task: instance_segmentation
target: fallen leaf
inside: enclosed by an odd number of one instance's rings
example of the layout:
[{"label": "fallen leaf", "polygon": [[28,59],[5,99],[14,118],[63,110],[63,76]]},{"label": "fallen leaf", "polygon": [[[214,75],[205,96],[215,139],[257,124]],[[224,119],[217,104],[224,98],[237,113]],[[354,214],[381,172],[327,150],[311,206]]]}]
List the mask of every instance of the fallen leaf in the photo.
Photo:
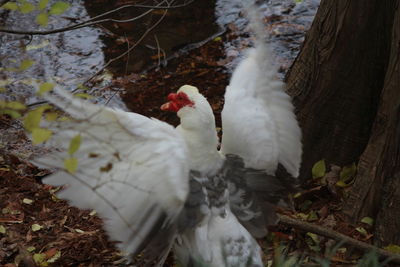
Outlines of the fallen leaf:
[{"label": "fallen leaf", "polygon": [[368,236],[368,233],[365,228],[361,227],[357,227],[354,229],[363,235],[366,236]]},{"label": "fallen leaf", "polygon": [[320,178],[324,176],[326,172],[326,165],[324,160],[319,160],[321,161],[316,162],[313,167],[312,170],[312,177],[315,179]]},{"label": "fallen leaf", "polygon": [[400,254],[400,246],[392,244],[389,245],[385,247],[384,248],[384,249],[393,253]]},{"label": "fallen leaf", "polygon": [[29,252],[32,252],[36,250],[37,249],[33,246],[31,246],[25,249]]},{"label": "fallen leaf", "polygon": [[26,198],[24,198],[22,202],[25,204],[31,205],[34,201],[30,199]]},{"label": "fallen leaf", "polygon": [[31,228],[33,232],[35,232],[41,230],[43,227],[41,225],[37,224],[32,224]]},{"label": "fallen leaf", "polygon": [[367,224],[371,226],[373,225],[374,221],[371,217],[363,217],[361,220],[361,222]]}]

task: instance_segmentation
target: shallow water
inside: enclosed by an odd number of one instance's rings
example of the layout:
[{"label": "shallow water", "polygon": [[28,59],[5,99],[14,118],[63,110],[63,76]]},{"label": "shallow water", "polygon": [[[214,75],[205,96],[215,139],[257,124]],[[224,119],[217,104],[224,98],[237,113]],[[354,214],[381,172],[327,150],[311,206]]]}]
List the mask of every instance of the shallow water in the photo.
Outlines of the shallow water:
[{"label": "shallow water", "polygon": [[[145,28],[161,17],[161,13],[157,12],[153,15],[131,23],[118,24],[108,23],[101,27],[88,27],[56,34],[40,36],[13,35],[0,33],[0,87],[6,87],[8,91],[3,97],[34,103],[38,101],[29,85],[36,81],[53,81],[73,88],[91,78],[109,60],[124,52],[138,40]],[[224,44],[227,58],[225,61],[228,71],[232,70],[240,59],[243,51],[252,42],[249,37],[246,19],[241,14],[241,0],[217,0],[216,3],[212,1],[196,1],[190,6],[169,12],[164,21],[150,34],[128,55],[111,65],[108,69],[110,75],[104,75],[97,79],[96,88],[105,87],[112,77],[131,75],[142,71],[152,65],[162,66],[167,64],[165,59],[191,44],[200,42],[219,32],[221,28],[228,28],[238,37]],[[270,44],[274,51],[283,76],[297,54],[304,37],[304,32],[309,28],[320,0],[305,0],[300,2],[269,0],[259,6],[270,33]],[[103,0],[91,1],[70,1],[71,7],[64,15],[51,17],[47,28],[40,28],[34,21],[35,12],[27,14],[11,11],[0,10],[0,22],[2,27],[29,30],[39,30],[61,28],[76,20],[82,21],[112,8],[112,4],[98,5]],[[6,71],[11,67],[17,67],[23,58],[36,61],[33,66],[22,72]],[[118,14],[119,18],[131,17],[142,10],[128,10]],[[114,105],[123,106],[117,97],[113,97]],[[103,89],[99,95],[115,93]]]},{"label": "shallow water", "polygon": [[[95,68],[104,64],[104,55],[102,51],[103,44],[100,39],[101,32],[98,28],[86,27],[77,30],[43,36],[37,35],[32,37],[24,35],[17,35],[0,33],[0,56],[1,60],[0,64],[1,82],[12,92],[13,98],[25,98],[28,104],[37,101],[29,85],[34,79],[40,82],[53,80],[59,83],[69,86],[74,86],[85,81],[89,77],[95,73]],[[89,17],[84,7],[80,1],[70,1],[71,7],[66,13],[61,16],[55,16],[51,17],[47,28],[39,28],[35,22],[33,14],[23,14],[13,11],[0,10],[0,22],[2,27],[25,30],[42,30],[60,28],[70,24],[70,18],[78,17],[84,19],[88,19]],[[29,69],[19,72],[7,71],[7,68],[18,66],[20,61],[24,59],[32,59],[35,63]]]}]

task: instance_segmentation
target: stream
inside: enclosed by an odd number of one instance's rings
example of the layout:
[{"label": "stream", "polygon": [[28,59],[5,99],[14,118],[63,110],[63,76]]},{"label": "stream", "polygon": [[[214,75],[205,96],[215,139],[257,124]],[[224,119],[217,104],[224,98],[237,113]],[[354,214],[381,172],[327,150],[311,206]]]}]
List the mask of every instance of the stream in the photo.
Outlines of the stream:
[{"label": "stream", "polygon": [[[161,17],[162,11],[139,20],[123,23],[106,23],[99,27],[92,26],[50,35],[17,35],[0,33],[0,87],[6,87],[7,91],[4,97],[26,102],[28,104],[38,101],[30,86],[32,80],[51,81],[71,87],[75,87],[90,78],[110,60],[121,54],[133,45],[151,23]],[[114,77],[121,77],[134,73],[140,73],[151,65],[164,66],[168,64],[166,59],[178,51],[192,48],[194,44],[207,40],[212,36],[227,28],[234,32],[239,38],[225,43],[227,69],[231,71],[240,59],[243,49],[249,42],[247,22],[241,13],[241,0],[220,0],[216,1],[195,1],[188,6],[171,10],[160,24],[129,54],[109,66],[105,72],[96,79],[96,87],[102,87]],[[270,0],[260,4],[259,8],[270,31],[271,40],[270,44],[274,51],[282,70],[282,77],[296,56],[304,37],[304,33],[309,27],[319,4],[319,0],[289,1]],[[35,11],[24,15],[20,12],[0,9],[0,27],[28,30],[44,30],[62,28],[72,23],[81,21],[120,6],[119,1],[70,1],[70,8],[60,16],[51,16],[48,28],[39,28],[35,22]],[[123,9],[116,16],[119,20],[141,14],[145,9]],[[16,72],[7,70],[18,65],[24,59],[34,60],[35,64],[27,70]]]}]

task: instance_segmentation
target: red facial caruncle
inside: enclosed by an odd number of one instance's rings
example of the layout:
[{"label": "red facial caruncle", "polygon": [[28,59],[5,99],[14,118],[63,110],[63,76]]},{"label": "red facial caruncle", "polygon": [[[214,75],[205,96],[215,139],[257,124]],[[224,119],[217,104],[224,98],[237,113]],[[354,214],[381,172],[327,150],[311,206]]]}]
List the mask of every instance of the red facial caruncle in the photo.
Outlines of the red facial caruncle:
[{"label": "red facial caruncle", "polygon": [[167,98],[168,98],[169,102],[166,103],[161,106],[161,110],[166,111],[178,112],[180,109],[186,106],[190,106],[190,107],[194,106],[194,102],[190,100],[186,93],[182,92],[178,92],[180,93],[170,93]]}]

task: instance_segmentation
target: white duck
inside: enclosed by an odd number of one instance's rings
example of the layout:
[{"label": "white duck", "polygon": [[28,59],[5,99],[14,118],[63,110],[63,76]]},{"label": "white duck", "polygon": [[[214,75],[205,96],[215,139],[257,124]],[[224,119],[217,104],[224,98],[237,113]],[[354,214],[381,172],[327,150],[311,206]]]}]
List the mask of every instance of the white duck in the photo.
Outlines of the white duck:
[{"label": "white duck", "polygon": [[[55,135],[48,144],[61,148],[61,152],[56,152],[34,161],[42,166],[60,168],[44,182],[55,185],[69,184],[69,188],[58,194],[78,207],[95,209],[104,220],[106,229],[112,239],[120,241],[120,248],[132,256],[142,253],[147,256],[145,263],[151,266],[161,265],[172,245],[179,260],[185,266],[262,266],[259,246],[253,237],[263,237],[266,233],[266,222],[271,222],[275,216],[271,205],[287,192],[285,182],[273,176],[280,162],[293,177],[298,177],[301,155],[301,133],[296,120],[290,98],[283,90],[284,84],[275,78],[276,72],[267,48],[259,41],[235,70],[225,94],[225,104],[222,114],[223,135],[221,151],[218,151],[218,140],[213,112],[207,100],[192,86],[182,86],[177,93],[168,95],[169,102],[162,106],[163,110],[175,111],[182,122],[176,129],[166,123],[136,114],[92,104],[74,97],[63,89],[56,88],[53,93],[43,97],[70,115],[73,119],[52,126]],[[67,154],[70,138],[81,135],[83,145],[72,155]],[[74,156],[79,162],[77,170],[73,173],[64,170],[64,159]]]}]

